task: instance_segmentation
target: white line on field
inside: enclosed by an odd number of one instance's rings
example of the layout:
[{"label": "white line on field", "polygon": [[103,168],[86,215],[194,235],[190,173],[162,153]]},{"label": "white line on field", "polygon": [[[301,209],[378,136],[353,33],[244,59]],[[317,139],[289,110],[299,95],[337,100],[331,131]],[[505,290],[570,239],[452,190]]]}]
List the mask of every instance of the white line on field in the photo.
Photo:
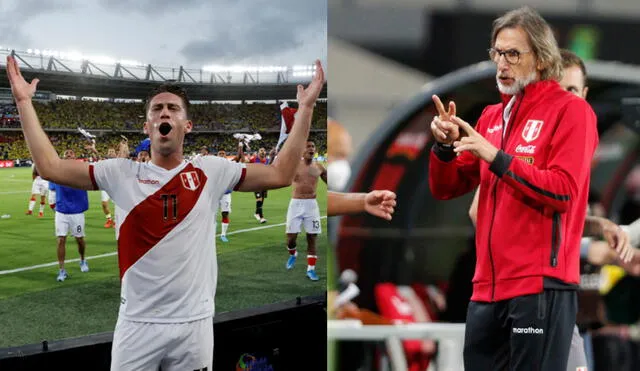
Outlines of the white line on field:
[{"label": "white line on field", "polygon": [[14,191],[0,192],[0,195],[9,194],[19,194],[30,193],[31,190],[26,190],[22,191]]},{"label": "white line on field", "polygon": [[[36,265],[7,270],[0,271],[0,275],[2,275],[14,273],[46,267],[58,265],[58,261],[54,262]],[[234,231],[227,233],[227,235],[230,235],[248,232],[265,229],[277,227],[286,225],[286,223],[281,223],[277,224],[251,228]],[[92,256],[87,256],[85,260],[95,259],[113,256],[117,254],[117,252],[108,253]],[[78,262],[81,260],[78,258],[75,259],[65,260],[65,264],[68,263]],[[327,216],[321,216],[321,220],[327,218]],[[219,233],[216,237],[220,237]]]}]

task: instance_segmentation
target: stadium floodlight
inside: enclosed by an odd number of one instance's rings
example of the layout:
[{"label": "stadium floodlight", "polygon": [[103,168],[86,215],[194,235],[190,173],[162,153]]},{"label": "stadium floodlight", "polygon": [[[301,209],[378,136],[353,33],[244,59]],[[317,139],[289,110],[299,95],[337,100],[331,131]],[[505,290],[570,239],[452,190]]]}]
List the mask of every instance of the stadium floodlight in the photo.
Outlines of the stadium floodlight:
[{"label": "stadium floodlight", "polygon": [[135,67],[144,66],[146,65],[141,62],[133,60],[121,60],[117,63],[119,63],[124,66],[128,66]]},{"label": "stadium floodlight", "polygon": [[289,67],[285,66],[272,66],[268,65],[264,66],[250,65],[207,65],[202,68],[204,72],[221,73],[267,73],[286,72]]},{"label": "stadium floodlight", "polygon": [[55,50],[47,49],[42,50],[33,48],[28,48],[26,52],[28,54],[36,56],[42,56],[53,57],[76,62],[83,61],[87,61],[98,64],[114,65],[119,62],[122,65],[134,67],[141,67],[147,65],[141,62],[133,60],[119,60],[115,58],[103,55],[93,56],[84,55],[80,52],[76,51],[71,51],[63,52]]},{"label": "stadium floodlight", "polygon": [[312,76],[314,71],[316,70],[316,66],[314,65],[294,65],[292,69],[293,69],[293,75],[294,77],[299,76]]},{"label": "stadium floodlight", "polygon": [[315,71],[294,71],[292,74],[293,77],[308,77],[313,76],[314,72]]},{"label": "stadium floodlight", "polygon": [[[73,51],[65,53],[64,59],[66,59],[74,61],[81,61],[84,59],[82,54],[80,52],[74,51]],[[62,59],[62,54],[61,57]]]},{"label": "stadium floodlight", "polygon": [[86,56],[82,59],[98,64],[105,64],[112,65],[116,64],[116,59],[110,57],[104,56]]}]

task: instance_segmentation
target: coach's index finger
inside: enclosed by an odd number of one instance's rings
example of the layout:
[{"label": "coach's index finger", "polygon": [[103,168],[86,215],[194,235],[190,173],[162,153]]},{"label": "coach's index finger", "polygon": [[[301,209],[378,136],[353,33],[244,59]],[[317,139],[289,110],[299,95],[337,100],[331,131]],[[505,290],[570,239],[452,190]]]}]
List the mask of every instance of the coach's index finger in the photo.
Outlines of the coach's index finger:
[{"label": "coach's index finger", "polygon": [[432,94],[432,99],[434,103],[437,110],[439,116],[444,119],[448,119],[449,116],[442,102],[438,96],[434,94],[433,96]]},{"label": "coach's index finger", "polygon": [[473,127],[468,123],[457,116],[451,116],[451,120],[454,124],[458,125],[460,129],[461,129],[469,136],[470,136],[475,133],[477,133]]}]

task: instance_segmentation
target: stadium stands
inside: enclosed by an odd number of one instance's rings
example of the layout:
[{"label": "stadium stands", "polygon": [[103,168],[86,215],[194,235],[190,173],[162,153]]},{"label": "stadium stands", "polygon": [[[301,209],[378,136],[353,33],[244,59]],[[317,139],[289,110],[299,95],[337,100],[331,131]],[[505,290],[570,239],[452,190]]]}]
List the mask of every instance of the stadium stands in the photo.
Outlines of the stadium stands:
[{"label": "stadium stands", "polygon": [[[52,142],[59,153],[68,148],[73,149],[80,158],[89,158],[89,151],[85,150],[86,140],[77,131],[78,126],[87,129],[98,135],[96,147],[100,154],[105,154],[110,146],[116,148],[124,133],[129,140],[131,151],[145,136],[141,133],[144,120],[144,108],[142,103],[103,102],[88,100],[57,100],[50,103],[34,103],[40,119]],[[263,139],[251,146],[252,151],[264,146],[268,151],[275,146],[278,140],[281,122],[279,105],[274,103],[246,103],[238,104],[218,103],[192,104],[190,112],[194,125],[194,132],[186,137],[185,154],[197,153],[202,146],[206,146],[213,150],[223,149],[230,154],[234,154],[237,146],[236,142],[232,135],[237,132],[260,133]],[[19,117],[15,105],[5,104],[0,106],[0,159],[28,159],[30,156],[20,129]],[[326,124],[327,106],[326,102],[320,102],[314,112],[311,138],[315,140],[320,154],[326,153]]]}]

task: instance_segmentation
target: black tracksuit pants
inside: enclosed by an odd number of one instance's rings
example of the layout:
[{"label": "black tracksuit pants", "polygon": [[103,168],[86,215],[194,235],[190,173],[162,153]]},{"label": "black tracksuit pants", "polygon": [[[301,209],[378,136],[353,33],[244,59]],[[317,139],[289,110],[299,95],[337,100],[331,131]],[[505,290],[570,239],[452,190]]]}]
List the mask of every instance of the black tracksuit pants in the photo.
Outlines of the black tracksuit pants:
[{"label": "black tracksuit pants", "polygon": [[561,290],[545,289],[542,293],[517,297],[511,299],[489,303],[471,301],[468,309],[465,333],[464,356],[465,371],[519,371],[523,370],[540,371],[567,371],[567,364],[573,329],[575,325],[577,309],[577,294],[575,290]]}]

